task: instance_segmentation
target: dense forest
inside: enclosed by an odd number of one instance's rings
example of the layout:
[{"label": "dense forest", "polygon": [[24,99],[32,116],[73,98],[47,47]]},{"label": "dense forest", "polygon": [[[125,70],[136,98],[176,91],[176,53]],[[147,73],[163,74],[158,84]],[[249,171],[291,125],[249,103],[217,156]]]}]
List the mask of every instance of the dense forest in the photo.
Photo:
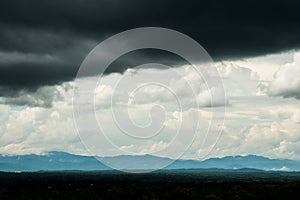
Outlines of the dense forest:
[{"label": "dense forest", "polygon": [[29,173],[0,173],[0,199],[175,199],[273,199],[294,199],[300,195],[300,173],[258,172],[198,172],[194,171],[188,172],[176,171],[160,172],[145,174],[134,174],[115,172],[111,172],[90,172],[86,173],[80,172],[51,172]]}]

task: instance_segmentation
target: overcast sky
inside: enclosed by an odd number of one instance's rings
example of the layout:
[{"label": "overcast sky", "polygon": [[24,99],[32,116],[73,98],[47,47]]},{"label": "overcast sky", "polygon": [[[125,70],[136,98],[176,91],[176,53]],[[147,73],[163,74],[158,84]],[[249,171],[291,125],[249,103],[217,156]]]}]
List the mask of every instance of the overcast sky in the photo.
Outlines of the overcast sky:
[{"label": "overcast sky", "polygon": [[[65,151],[78,154],[87,154],[91,151],[100,155],[115,155],[119,153],[105,144],[106,138],[95,141],[91,135],[97,134],[98,130],[87,129],[85,133],[90,146],[88,150],[80,141],[73,118],[72,97],[76,74],[83,60],[96,45],[114,34],[134,28],[151,26],[168,28],[184,33],[197,41],[211,56],[224,84],[226,98],[223,98],[218,87],[206,88],[203,80],[184,59],[167,52],[156,50],[145,50],[133,52],[122,56],[107,69],[101,82],[95,88],[95,114],[109,140],[125,154],[154,153],[166,148],[165,156],[174,157],[189,143],[188,139],[195,137],[189,149],[185,151],[183,158],[201,159],[202,156],[213,157],[254,154],[275,158],[300,159],[300,21],[299,10],[300,2],[289,0],[283,2],[275,0],[265,1],[187,1],[97,0],[41,0],[10,0],[0,2],[0,154],[16,154],[41,153],[54,150]],[[138,88],[130,111],[130,119],[139,127],[144,127],[162,116],[158,115],[151,119],[149,112],[153,105],[159,104],[164,110],[164,128],[160,134],[147,140],[139,140],[133,137],[128,137],[116,125],[111,106],[117,114],[120,125],[124,125],[132,131],[125,118],[124,105],[128,106],[129,99],[131,92],[128,88],[138,87],[148,81],[163,83],[165,87],[155,85]],[[207,144],[203,144],[203,139],[208,128],[213,108],[215,113],[221,112],[226,107],[225,121],[221,128],[220,134],[209,134],[210,140]],[[83,109],[81,120],[89,128],[90,118],[94,113]],[[80,77],[80,83],[90,84],[97,79],[97,76]],[[139,65],[153,62],[171,66],[166,69],[158,65],[150,64],[141,68],[135,68]],[[195,136],[194,124],[198,119],[202,123]],[[173,141],[179,127],[182,139]],[[127,80],[126,84],[115,86],[119,80]],[[196,94],[187,92],[187,82]],[[182,109],[178,107],[176,96],[181,100]],[[144,137],[151,133],[143,131]],[[215,97],[211,103],[211,94]]]}]

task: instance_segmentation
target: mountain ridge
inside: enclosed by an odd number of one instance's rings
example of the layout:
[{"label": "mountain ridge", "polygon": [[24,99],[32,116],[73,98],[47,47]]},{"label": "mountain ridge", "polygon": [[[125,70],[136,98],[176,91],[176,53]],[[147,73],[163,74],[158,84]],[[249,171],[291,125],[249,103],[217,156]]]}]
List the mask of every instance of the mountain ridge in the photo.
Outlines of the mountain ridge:
[{"label": "mountain ridge", "polygon": [[[124,155],[105,157],[99,157],[98,158],[92,156],[78,155],[60,151],[50,151],[40,155],[36,154],[18,155],[0,155],[0,171],[53,171],[76,170],[88,171],[107,170],[113,170],[99,161],[99,160],[105,163],[110,163],[118,166],[122,166],[122,169],[150,169],[148,170],[156,169],[162,162],[167,163],[173,161],[171,158],[154,156],[155,155]],[[220,158],[210,158],[202,161],[196,160],[186,160],[182,159],[176,160],[171,164],[164,168],[167,170],[192,169],[217,169],[232,170],[251,169],[269,171],[300,171],[300,161],[285,159],[273,159],[256,155],[250,155],[242,156],[239,155],[235,156],[227,156]]]}]

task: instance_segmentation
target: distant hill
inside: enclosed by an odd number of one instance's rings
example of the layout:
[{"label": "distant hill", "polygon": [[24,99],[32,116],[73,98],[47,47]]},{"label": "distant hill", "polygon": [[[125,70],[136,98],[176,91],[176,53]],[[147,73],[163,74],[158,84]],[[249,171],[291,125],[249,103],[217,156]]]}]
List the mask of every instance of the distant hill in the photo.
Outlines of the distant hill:
[{"label": "distant hill", "polygon": [[[0,155],[0,171],[39,171],[43,170],[48,171],[79,170],[85,171],[106,170],[110,170],[112,169],[98,161],[95,157],[76,155],[63,152],[50,152],[44,155],[37,155],[33,154],[29,155],[12,156]],[[253,155],[246,156],[231,156],[220,158],[211,158],[203,161],[191,160],[177,160],[164,169],[173,170],[181,170],[185,169],[192,170],[215,171],[231,170],[240,171],[257,171],[261,170],[270,171],[300,171],[300,162],[286,159],[270,159],[265,157]],[[106,163],[109,163],[120,166],[124,169],[156,169],[162,163],[168,163],[173,160],[169,158],[163,158],[150,155],[133,156],[125,155],[120,156],[98,158]]]},{"label": "distant hill", "polygon": [[82,170],[86,171],[97,170],[108,170],[109,168],[102,164],[94,157],[86,156],[75,155],[63,152],[50,152],[45,155],[37,155],[33,154],[29,155],[13,156],[6,156],[0,155],[0,171],[35,171],[46,170],[51,171],[72,170]]},{"label": "distant hill", "polygon": [[180,160],[176,161],[169,167],[178,168],[179,166],[183,166],[188,169],[189,168],[198,168],[207,169],[211,168],[232,169],[246,169],[244,168],[252,169],[256,169],[268,171],[272,170],[275,171],[300,171],[300,162],[286,159],[270,159],[265,157],[253,155],[246,156],[229,156],[221,158],[212,158],[202,161],[198,161],[189,160],[191,161],[184,160]]}]

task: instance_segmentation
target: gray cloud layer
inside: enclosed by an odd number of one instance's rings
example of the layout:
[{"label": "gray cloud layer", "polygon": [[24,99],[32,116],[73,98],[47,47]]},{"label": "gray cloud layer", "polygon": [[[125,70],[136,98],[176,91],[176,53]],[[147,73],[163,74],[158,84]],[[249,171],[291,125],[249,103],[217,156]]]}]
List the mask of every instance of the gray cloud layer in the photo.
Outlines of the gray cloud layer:
[{"label": "gray cloud layer", "polygon": [[[226,1],[193,1],[186,2],[178,0],[167,1],[119,0],[115,1],[101,0],[66,0],[62,1],[58,0],[47,1],[33,0],[26,1],[18,0],[0,1],[0,96],[11,96],[12,90],[37,92],[38,88],[47,85],[53,85],[72,80],[75,76],[81,62],[89,51],[99,42],[113,34],[132,28],[147,26],[159,26],[174,29],[182,32],[195,39],[206,48],[213,58],[218,60],[240,58],[261,55],[293,49],[298,49],[300,45],[300,18],[298,10],[300,2],[289,0],[283,2],[278,0],[260,1],[242,1],[238,0]],[[111,71],[123,71],[128,65],[132,66],[159,59],[169,64],[174,64],[181,60],[169,54],[158,52],[145,51],[140,53],[133,54],[116,62]]]}]

